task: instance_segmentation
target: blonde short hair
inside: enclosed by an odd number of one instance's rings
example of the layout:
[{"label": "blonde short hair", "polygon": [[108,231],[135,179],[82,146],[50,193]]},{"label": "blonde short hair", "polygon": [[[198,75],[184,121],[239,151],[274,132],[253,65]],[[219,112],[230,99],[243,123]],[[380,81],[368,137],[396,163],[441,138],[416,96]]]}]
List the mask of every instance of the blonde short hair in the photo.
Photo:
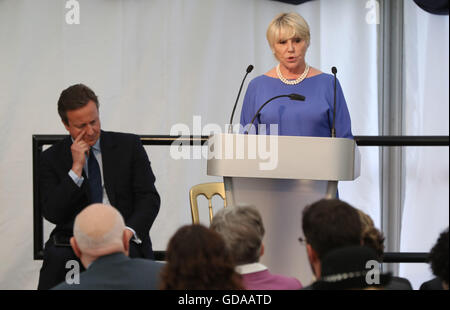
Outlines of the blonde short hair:
[{"label": "blonde short hair", "polygon": [[282,40],[289,39],[294,37],[298,37],[303,40],[305,40],[308,47],[310,43],[310,30],[308,25],[304,18],[297,13],[292,12],[290,13],[282,13],[278,15],[273,19],[269,25],[267,30],[266,35],[270,48],[273,50],[276,42]]}]

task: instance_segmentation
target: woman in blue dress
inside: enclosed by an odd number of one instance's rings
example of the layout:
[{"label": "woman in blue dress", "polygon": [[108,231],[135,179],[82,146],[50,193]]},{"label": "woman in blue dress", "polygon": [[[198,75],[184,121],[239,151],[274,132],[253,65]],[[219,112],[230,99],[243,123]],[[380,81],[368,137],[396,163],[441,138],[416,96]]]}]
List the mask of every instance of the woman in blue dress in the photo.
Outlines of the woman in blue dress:
[{"label": "woman in blue dress", "polygon": [[[310,42],[310,34],[309,27],[305,20],[298,13],[282,13],[275,17],[270,24],[267,31],[267,39],[273,53],[279,64],[263,75],[256,77],[249,83],[242,108],[240,123],[252,133],[267,134],[274,134],[290,136],[305,136],[330,137],[333,120],[334,90],[334,75],[326,74],[308,65],[305,58]],[[336,93],[336,119],[335,123],[336,137],[352,138],[350,117],[344,96],[339,82],[337,82]],[[264,107],[256,118],[251,129],[249,125],[257,110],[268,100],[278,95],[286,95],[296,93],[306,97],[305,101],[295,101],[285,97],[276,99]],[[256,127],[260,124],[267,124],[266,129],[264,133]],[[270,128],[270,124],[277,124],[277,132]]]}]

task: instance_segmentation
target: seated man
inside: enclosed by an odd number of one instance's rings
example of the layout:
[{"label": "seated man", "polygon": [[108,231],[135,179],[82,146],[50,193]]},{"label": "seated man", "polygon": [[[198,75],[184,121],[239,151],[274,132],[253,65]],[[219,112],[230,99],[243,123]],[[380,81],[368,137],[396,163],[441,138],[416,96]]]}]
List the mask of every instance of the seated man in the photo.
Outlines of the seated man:
[{"label": "seated man", "polygon": [[236,270],[242,275],[244,286],[250,290],[293,290],[302,288],[300,281],[295,278],[281,275],[271,274],[266,266],[259,263],[259,258],[264,254],[264,246],[262,242],[265,232],[261,216],[255,208],[251,207],[228,207],[221,210],[214,215],[211,225],[211,229],[219,233],[223,238],[232,255],[234,260],[237,265]]},{"label": "seated man", "polygon": [[[303,210],[302,227],[305,238],[300,241],[305,243],[307,254],[313,273],[317,279],[321,279],[321,263],[324,256],[332,250],[347,246],[358,246],[362,245],[362,226],[359,215],[357,210],[348,204],[338,199],[322,199],[308,206]],[[304,289],[311,289],[310,285]]]},{"label": "seated man", "polygon": [[138,258],[132,259],[128,258],[129,240],[123,218],[114,207],[102,204],[93,204],[81,211],[75,219],[73,235],[70,241],[73,251],[81,261],[86,270],[79,275],[75,275],[70,284],[67,280],[56,286],[54,290],[87,290],[100,289],[104,290],[121,289],[145,289],[149,290],[158,288],[159,275],[162,264],[151,260]]},{"label": "seated man", "polygon": [[375,250],[365,246],[349,246],[338,248],[327,253],[323,258],[321,262],[321,279],[312,284],[314,290],[382,290],[389,282],[391,278],[390,273],[382,274],[380,271]]},{"label": "seated man", "polygon": [[105,131],[101,130],[99,111],[99,102],[96,94],[88,87],[82,84],[75,84],[62,91],[58,101],[58,112],[64,126],[70,135],[43,152],[40,159],[39,182],[40,200],[43,216],[56,226],[45,245],[43,263],[40,273],[38,289],[48,289],[63,281],[67,272],[65,268],[67,261],[77,259],[70,246],[69,240],[72,235],[74,218],[79,212],[92,203],[102,203],[114,206],[121,214],[125,220],[128,240],[130,240],[130,257],[153,258],[153,254],[149,231],[160,209],[160,197],[154,185],[155,179],[147,154],[138,136],[131,134]]}]

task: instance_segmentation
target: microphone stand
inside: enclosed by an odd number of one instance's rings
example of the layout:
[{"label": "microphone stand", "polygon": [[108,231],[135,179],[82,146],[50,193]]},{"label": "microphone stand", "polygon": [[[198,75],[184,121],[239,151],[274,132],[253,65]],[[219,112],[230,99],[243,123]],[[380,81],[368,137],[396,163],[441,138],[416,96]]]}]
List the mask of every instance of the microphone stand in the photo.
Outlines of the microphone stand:
[{"label": "microphone stand", "polygon": [[[336,67],[333,66],[331,69],[334,76],[334,95],[333,116],[333,120],[331,132],[331,137],[334,138],[336,137],[335,121],[336,115],[336,82],[337,80],[336,75],[337,71]],[[338,181],[328,181],[327,187],[326,198],[327,199],[332,199],[337,198],[338,185]]]},{"label": "microphone stand", "polygon": [[253,125],[253,123],[255,119],[259,114],[260,111],[270,102],[275,99],[282,97],[287,97],[291,99],[292,100],[304,101],[305,99],[305,97],[301,95],[293,93],[294,94],[284,95],[279,95],[269,99],[259,108],[252,119],[250,123],[250,127],[244,133],[244,134],[248,134],[249,131]]},{"label": "microphone stand", "polygon": [[333,66],[332,68],[332,72],[334,75],[334,97],[333,114],[333,120],[331,132],[331,137],[335,138],[336,136],[335,122],[336,112],[336,75],[337,71],[336,67]]},{"label": "microphone stand", "polygon": [[236,107],[237,107],[238,100],[240,96],[241,91],[245,80],[247,76],[253,69],[254,68],[253,65],[249,65],[246,70],[246,73],[244,77],[240,86],[240,87],[236,101],[233,108],[230,120],[228,129],[228,133],[231,133],[232,131],[232,123]]}]

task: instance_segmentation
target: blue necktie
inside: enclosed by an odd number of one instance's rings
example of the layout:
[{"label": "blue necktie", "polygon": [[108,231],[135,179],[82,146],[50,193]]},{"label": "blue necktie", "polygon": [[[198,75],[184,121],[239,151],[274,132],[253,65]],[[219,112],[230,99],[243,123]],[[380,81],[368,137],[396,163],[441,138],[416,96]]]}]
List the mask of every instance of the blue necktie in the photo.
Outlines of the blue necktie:
[{"label": "blue necktie", "polygon": [[91,148],[88,160],[88,178],[90,189],[91,199],[91,203],[102,203],[103,197],[103,193],[100,168],[98,162],[95,157],[93,149]]}]

